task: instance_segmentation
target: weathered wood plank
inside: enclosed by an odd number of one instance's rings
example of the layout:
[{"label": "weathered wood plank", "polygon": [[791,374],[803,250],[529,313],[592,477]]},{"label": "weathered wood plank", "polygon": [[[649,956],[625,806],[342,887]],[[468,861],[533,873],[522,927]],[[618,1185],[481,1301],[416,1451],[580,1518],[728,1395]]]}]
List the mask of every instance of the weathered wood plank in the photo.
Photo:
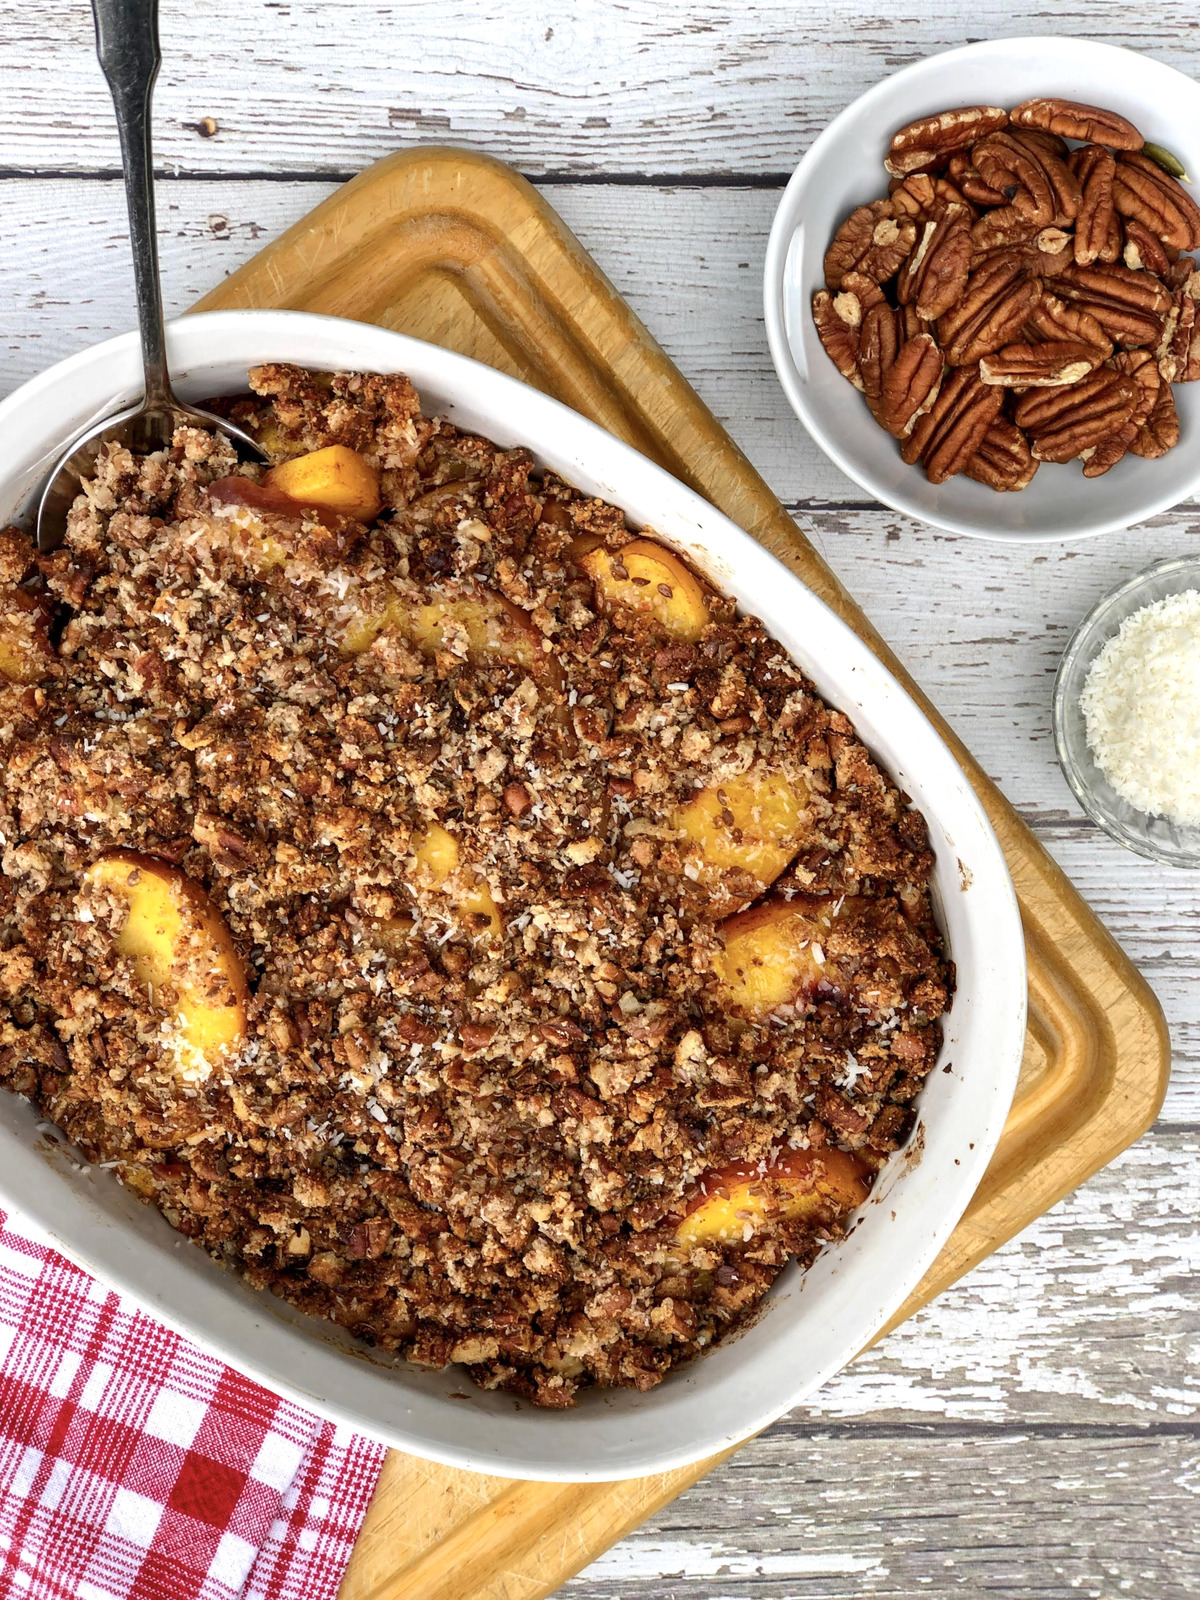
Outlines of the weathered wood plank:
[{"label": "weathered wood plank", "polygon": [[844,1371],[810,1406],[792,1414],[792,1423],[862,1419],[896,1425],[919,1416],[952,1426],[974,1424],[1163,1426],[1175,1421],[1200,1420],[1200,1376],[1196,1363],[1200,1319],[1194,1288],[1200,1253],[1195,1217],[1200,1213],[1200,1137],[1160,1127]]},{"label": "weathered wood plank", "polygon": [[559,1591],[563,1600],[626,1600],[651,1593],[660,1600],[911,1600],[916,1596],[986,1595],[994,1600],[1077,1600],[1081,1597],[1192,1600],[1200,1577],[1195,1511],[1200,1456],[1195,1429],[1182,1427],[1153,1434],[1102,1429],[976,1430],[837,1428],[785,1425],[754,1442]]},{"label": "weathered wood plank", "polygon": [[[1152,10],[1127,6],[1047,8],[1040,0],[982,0],[967,13],[955,0],[898,8],[767,0],[744,6],[706,0],[670,8],[650,0],[574,4],[561,0],[498,8],[486,0],[415,0],[395,11],[367,0],[293,0],[264,7],[223,7],[219,27],[208,8],[164,4],[162,24],[166,61],[157,96],[157,146],[162,164],[203,171],[350,172],[403,143],[470,143],[535,172],[768,173],[786,171],[835,112],[880,77],[928,53],[975,39],[1008,34],[1075,33],[1127,44],[1193,72],[1200,52],[1190,0],[1161,0]],[[49,0],[36,8],[4,0],[0,13],[0,148],[4,165],[64,171],[117,165],[108,97],[93,61],[90,16],[72,0]],[[209,116],[221,130],[206,140],[196,129]]]}]

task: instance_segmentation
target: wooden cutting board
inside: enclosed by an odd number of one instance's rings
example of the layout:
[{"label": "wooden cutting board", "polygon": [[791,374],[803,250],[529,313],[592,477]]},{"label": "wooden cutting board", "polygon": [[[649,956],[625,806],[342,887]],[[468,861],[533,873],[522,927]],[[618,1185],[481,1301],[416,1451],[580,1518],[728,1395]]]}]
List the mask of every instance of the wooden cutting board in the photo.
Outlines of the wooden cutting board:
[{"label": "wooden cutting board", "polygon": [[[369,321],[447,346],[500,368],[556,396],[655,459],[748,530],[839,612],[900,679],[937,724],[971,778],[1004,848],[1021,904],[1029,962],[1029,1024],[1021,1077],[1004,1133],[983,1182],[944,1250],[891,1327],[910,1315],[1121,1151],[1152,1123],[1165,1091],[1170,1059],[1165,1021],[1151,991],[1055,864],[932,707],[771,491],[543,198],[513,171],[481,155],[449,149],[421,149],[386,158],[347,184],[198,303],[196,310],[277,306]],[[540,1600],[707,1472],[721,1456],[670,1473],[615,1484],[555,1485],[482,1477],[391,1453],[343,1583],[340,1600]]]}]

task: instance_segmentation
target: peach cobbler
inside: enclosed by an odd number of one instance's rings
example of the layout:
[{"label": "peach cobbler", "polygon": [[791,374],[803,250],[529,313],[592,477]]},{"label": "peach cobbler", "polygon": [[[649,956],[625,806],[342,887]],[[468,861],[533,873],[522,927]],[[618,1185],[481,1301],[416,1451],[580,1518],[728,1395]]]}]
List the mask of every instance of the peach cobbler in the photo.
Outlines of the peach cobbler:
[{"label": "peach cobbler", "polygon": [[424,416],[406,377],[317,373],[275,364],[250,373],[251,397],[223,404],[261,440],[274,466],[239,466],[222,437],[181,427],[170,451],[142,457],[109,448],[75,504],[64,549],[39,557],[22,531],[0,532],[0,887],[0,1078],[185,1235],[254,1284],[429,1368],[460,1362],[477,1382],[562,1407],[586,1384],[651,1386],[750,1314],[790,1257],[806,1265],[844,1226],[914,1122],[913,1103],[935,1059],[952,979],[929,905],[931,861],[922,820],[774,639],[621,512],[536,469],[532,458]]}]

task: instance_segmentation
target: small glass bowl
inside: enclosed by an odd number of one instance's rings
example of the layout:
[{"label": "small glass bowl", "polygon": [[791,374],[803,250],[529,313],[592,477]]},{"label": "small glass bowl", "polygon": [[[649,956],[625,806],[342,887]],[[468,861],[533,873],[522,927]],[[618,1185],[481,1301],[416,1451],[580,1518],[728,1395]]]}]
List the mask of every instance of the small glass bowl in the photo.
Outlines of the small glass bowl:
[{"label": "small glass bowl", "polygon": [[1096,656],[1131,614],[1154,602],[1190,589],[1200,590],[1200,555],[1163,560],[1141,571],[1104,597],[1081,622],[1066,648],[1056,676],[1053,707],[1053,727],[1057,756],[1064,775],[1085,812],[1119,844],[1141,855],[1177,867],[1200,868],[1200,825],[1180,825],[1165,817],[1151,815],[1132,806],[1115,791],[1094,759],[1087,741],[1081,697],[1087,675]]}]

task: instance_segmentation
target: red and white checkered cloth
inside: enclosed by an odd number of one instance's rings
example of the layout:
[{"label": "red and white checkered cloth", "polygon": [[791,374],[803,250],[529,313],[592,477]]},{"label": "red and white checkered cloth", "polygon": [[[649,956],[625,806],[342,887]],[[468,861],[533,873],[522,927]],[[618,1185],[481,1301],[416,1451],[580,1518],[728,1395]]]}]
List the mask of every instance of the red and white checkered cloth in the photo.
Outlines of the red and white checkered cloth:
[{"label": "red and white checkered cloth", "polygon": [[0,1211],[0,1600],[334,1600],[384,1458],[384,1447],[327,1422],[254,1384],[147,1317],[57,1254],[29,1223]]}]

